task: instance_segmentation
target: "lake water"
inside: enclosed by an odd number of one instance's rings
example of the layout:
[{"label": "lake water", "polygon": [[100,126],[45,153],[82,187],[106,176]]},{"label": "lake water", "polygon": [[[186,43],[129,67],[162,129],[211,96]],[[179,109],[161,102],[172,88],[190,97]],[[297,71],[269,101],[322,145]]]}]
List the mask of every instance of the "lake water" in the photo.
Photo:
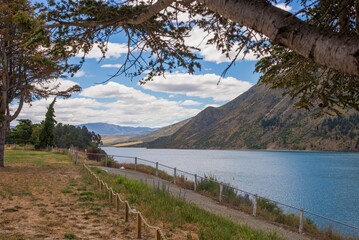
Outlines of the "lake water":
[{"label": "lake water", "polygon": [[[107,154],[138,157],[160,163],[199,175],[214,175],[219,180],[233,185],[243,190],[284,203],[335,219],[354,226],[359,227],[359,153],[315,152],[258,151],[198,150],[153,149],[137,148],[125,148],[103,147]],[[307,216],[315,221],[316,216]],[[359,234],[356,230],[355,235]]]}]

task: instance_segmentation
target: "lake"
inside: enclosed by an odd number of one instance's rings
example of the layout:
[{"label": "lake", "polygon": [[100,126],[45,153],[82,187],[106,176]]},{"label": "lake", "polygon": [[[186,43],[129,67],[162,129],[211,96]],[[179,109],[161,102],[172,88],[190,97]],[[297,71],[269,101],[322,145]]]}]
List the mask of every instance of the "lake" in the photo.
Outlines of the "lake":
[{"label": "lake", "polygon": [[[359,153],[317,152],[262,151],[197,150],[156,149],[134,148],[125,148],[103,147],[107,154],[138,157],[160,163],[199,175],[213,175],[219,180],[230,184],[243,190],[284,203],[346,223],[359,227]],[[316,222],[323,223],[318,217],[306,214],[310,218]],[[338,227],[334,223],[332,228],[347,232],[346,228]]]}]

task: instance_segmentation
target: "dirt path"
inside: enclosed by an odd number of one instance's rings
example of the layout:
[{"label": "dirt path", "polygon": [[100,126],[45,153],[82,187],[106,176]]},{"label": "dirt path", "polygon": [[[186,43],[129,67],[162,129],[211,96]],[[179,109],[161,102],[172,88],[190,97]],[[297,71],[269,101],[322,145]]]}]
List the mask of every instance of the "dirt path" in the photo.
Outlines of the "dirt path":
[{"label": "dirt path", "polygon": [[95,185],[90,185],[85,180],[80,169],[71,165],[59,164],[42,166],[24,165],[18,165],[14,164],[0,170],[0,240],[23,239],[133,239],[133,226],[126,225],[114,208],[106,200],[101,198],[95,190]]},{"label": "dirt path", "polygon": [[109,173],[120,175],[133,179],[148,183],[150,186],[157,185],[161,186],[166,185],[169,189],[170,193],[175,196],[179,196],[187,201],[192,203],[203,209],[216,214],[228,217],[237,222],[241,224],[245,224],[255,229],[261,230],[269,232],[275,232],[279,235],[287,239],[293,240],[310,239],[305,236],[285,229],[279,226],[274,225],[258,219],[252,216],[236,210],[227,207],[219,204],[215,201],[210,198],[206,197],[195,192],[190,190],[185,190],[167,181],[154,176],[135,171],[129,170],[124,170],[112,168],[103,167],[101,168]]}]

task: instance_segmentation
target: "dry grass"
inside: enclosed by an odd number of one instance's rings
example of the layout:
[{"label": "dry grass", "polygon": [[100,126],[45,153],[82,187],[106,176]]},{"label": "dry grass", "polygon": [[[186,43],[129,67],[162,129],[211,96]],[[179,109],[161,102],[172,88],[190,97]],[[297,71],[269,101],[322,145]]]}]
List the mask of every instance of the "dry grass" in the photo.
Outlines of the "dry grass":
[{"label": "dry grass", "polygon": [[84,170],[79,167],[74,167],[69,157],[65,155],[31,151],[19,151],[8,150],[6,154],[6,168],[0,170],[0,240],[23,239],[131,239],[135,237],[134,225],[125,224],[122,218],[106,200],[104,195],[98,192],[97,188],[85,174]]},{"label": "dry grass", "polygon": [[144,143],[141,141],[134,141],[132,142],[119,143],[112,146],[117,147],[125,147],[132,146]]}]

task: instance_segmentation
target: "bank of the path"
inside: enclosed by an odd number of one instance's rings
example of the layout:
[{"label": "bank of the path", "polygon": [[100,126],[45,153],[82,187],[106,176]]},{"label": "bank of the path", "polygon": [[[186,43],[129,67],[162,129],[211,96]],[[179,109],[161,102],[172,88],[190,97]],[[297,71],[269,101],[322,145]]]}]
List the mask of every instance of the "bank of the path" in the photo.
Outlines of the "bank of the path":
[{"label": "bank of the path", "polygon": [[156,185],[162,187],[163,185],[167,186],[170,193],[175,196],[179,196],[188,202],[192,203],[205,210],[219,215],[228,217],[236,222],[241,224],[245,224],[255,229],[262,230],[268,232],[275,232],[286,239],[292,240],[311,239],[304,235],[290,231],[279,226],[271,224],[247,214],[219,204],[215,201],[210,198],[206,197],[195,192],[190,190],[185,190],[165,180],[159,178],[155,176],[131,170],[112,168],[105,167],[101,167],[102,169],[111,174],[119,175],[124,176],[128,178],[133,179],[147,183],[151,186]]}]

